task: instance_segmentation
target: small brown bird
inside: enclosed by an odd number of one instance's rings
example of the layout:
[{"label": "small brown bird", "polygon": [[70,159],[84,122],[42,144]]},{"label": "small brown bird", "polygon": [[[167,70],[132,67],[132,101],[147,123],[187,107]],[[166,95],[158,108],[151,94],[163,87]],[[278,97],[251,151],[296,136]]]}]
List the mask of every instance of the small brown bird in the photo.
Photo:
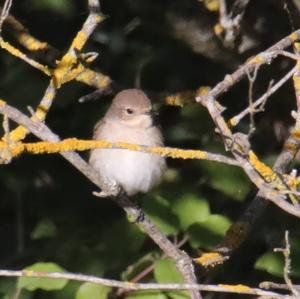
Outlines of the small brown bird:
[{"label": "small brown bird", "polygon": [[[96,124],[94,131],[94,139],[99,140],[107,140],[113,142],[125,142],[148,146],[163,146],[163,139],[160,129],[154,125],[150,112],[152,107],[149,98],[140,90],[132,89],[122,91],[116,95],[104,117]],[[164,172],[166,168],[165,159],[157,154],[144,153],[122,149],[95,149],[91,151],[89,163],[98,171],[103,179],[109,182],[120,184],[129,196],[133,195],[140,192],[146,192],[161,181]]]}]

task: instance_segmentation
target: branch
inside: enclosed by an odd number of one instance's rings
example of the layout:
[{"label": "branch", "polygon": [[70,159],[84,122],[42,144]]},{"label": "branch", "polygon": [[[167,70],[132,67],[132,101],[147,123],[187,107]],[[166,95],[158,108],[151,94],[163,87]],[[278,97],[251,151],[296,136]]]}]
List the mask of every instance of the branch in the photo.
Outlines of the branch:
[{"label": "branch", "polygon": [[12,55],[24,61],[33,67],[39,70],[50,77],[51,73],[48,67],[28,57],[22,52],[18,49],[13,46],[9,43],[3,40],[3,39],[0,35],[0,46],[1,48],[6,50],[7,51]]},{"label": "branch", "polygon": [[48,141],[29,143],[16,143],[6,144],[8,143],[0,140],[0,151],[7,150],[11,152],[12,158],[23,153],[40,154],[51,154],[72,151],[84,151],[97,148],[108,149],[125,149],[133,151],[139,151],[141,152],[157,154],[164,157],[169,157],[175,159],[196,159],[213,161],[235,166],[239,166],[238,162],[231,158],[221,155],[199,150],[187,150],[178,148],[164,147],[152,147],[141,145],[122,142],[112,142],[104,140],[81,140],[74,138],[68,138],[70,139],[65,139],[59,142],[46,142]]},{"label": "branch", "polygon": [[0,270],[0,276],[9,277],[30,277],[43,278],[64,279],[83,282],[88,282],[100,285],[104,285],[109,287],[125,289],[126,290],[195,290],[213,292],[229,293],[253,295],[262,296],[281,299],[281,298],[290,299],[296,298],[296,297],[278,294],[274,292],[262,290],[257,288],[252,288],[248,286],[239,284],[240,285],[228,285],[224,284],[214,285],[192,284],[187,284],[169,283],[165,284],[147,283],[140,283],[124,282],[110,279],[106,279],[88,275],[77,274],[73,273],[53,272],[37,272],[29,270],[18,271],[6,270]]},{"label": "branch", "polygon": [[[53,47],[46,42],[41,41],[31,35],[27,28],[25,27],[17,20],[11,15],[8,16],[4,22],[12,29],[12,33],[19,43],[23,47],[31,52],[43,51],[47,52],[46,58],[48,63],[52,65],[59,53],[57,49]],[[82,82],[88,85],[93,86],[100,89],[105,88],[109,86],[111,82],[110,78],[98,72],[89,69],[81,63],[78,64],[83,68],[82,72],[78,74],[75,80]],[[7,42],[0,40],[0,45],[10,53],[15,56],[23,60],[44,73],[49,76],[51,75],[50,68],[47,67],[28,57],[18,49],[14,47]],[[82,37],[85,32],[81,29]],[[1,7],[0,11],[2,11]]]}]

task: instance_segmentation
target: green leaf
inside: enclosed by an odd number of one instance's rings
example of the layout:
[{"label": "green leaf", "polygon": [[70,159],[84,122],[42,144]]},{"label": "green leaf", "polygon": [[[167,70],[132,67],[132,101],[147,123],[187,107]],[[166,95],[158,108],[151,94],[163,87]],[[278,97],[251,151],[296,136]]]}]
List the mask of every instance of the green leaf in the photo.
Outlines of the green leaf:
[{"label": "green leaf", "polygon": [[158,227],[161,231],[167,235],[173,235],[179,232],[179,222],[177,217],[171,211],[169,204],[169,202],[160,196],[156,196],[153,198],[144,200],[142,204],[143,208],[143,209],[148,216]]},{"label": "green leaf", "polygon": [[153,291],[148,290],[150,291],[139,291],[132,293],[124,298],[128,299],[168,299],[168,297],[164,294],[159,291],[151,290]]},{"label": "green leaf", "polygon": [[37,224],[31,234],[31,238],[34,240],[49,238],[54,237],[56,234],[56,225],[51,220],[47,219],[44,219],[37,223]]},{"label": "green leaf", "polygon": [[236,167],[232,167],[227,165],[222,165],[219,163],[212,163],[203,161],[201,166],[209,180],[210,185],[217,190],[236,200],[242,201],[246,196],[250,190],[250,184],[249,180],[242,170]]},{"label": "green leaf", "polygon": [[103,238],[101,241],[101,245],[105,247],[111,254],[116,256],[127,253],[138,252],[143,244],[146,237],[144,233],[143,233],[133,224],[128,222],[126,218],[121,219],[121,220],[114,222],[110,228],[105,231]]},{"label": "green leaf", "polygon": [[[24,277],[20,277],[18,280],[17,284],[18,288],[23,288],[28,290],[31,291],[38,289],[49,290],[59,290],[63,288],[64,288],[68,281],[67,279],[62,279],[42,278]],[[64,272],[65,270],[56,264],[54,263],[37,263],[25,268],[25,270],[30,270],[40,272]]]},{"label": "green leaf", "polygon": [[[77,292],[79,287],[78,287],[79,285],[77,281],[72,281],[70,280],[66,286],[63,289],[59,290],[56,291],[51,294],[51,299],[55,299],[70,298],[75,298],[75,296]],[[33,294],[32,291],[31,294]],[[84,273],[86,273],[85,271]]]},{"label": "green leaf", "polygon": [[255,269],[256,269],[268,272],[268,273],[278,277],[283,277],[284,262],[284,258],[282,253],[276,252],[269,252],[259,257],[255,264]]},{"label": "green leaf", "polygon": [[[178,271],[174,263],[171,259],[161,259],[155,263],[154,274],[155,280],[159,283],[182,283],[184,282],[182,276]],[[169,298],[176,299],[186,299],[190,298],[188,292],[186,291],[167,291],[166,294],[167,294]]]},{"label": "green leaf", "polygon": [[76,299],[107,299],[108,297],[108,295],[111,290],[111,288],[107,286],[94,284],[92,283],[83,283],[79,288],[76,294]]},{"label": "green leaf", "polygon": [[[0,283],[0,299],[9,299],[13,298],[14,295],[16,290],[16,284],[17,278],[9,278],[11,279],[3,278],[1,276]],[[26,293],[24,292],[23,292],[21,294],[24,298],[23,293]],[[25,292],[27,293],[26,296],[30,292]],[[27,298],[29,297],[28,295]]]},{"label": "green leaf", "polygon": [[[265,271],[274,276],[283,277],[284,265],[284,257],[282,253],[278,252],[269,252],[259,257],[255,264],[255,269]],[[290,238],[291,250],[291,257],[290,255],[291,263],[290,276],[300,278],[300,240],[296,238]]]},{"label": "green leaf", "polygon": [[154,272],[154,276],[157,282],[160,283],[183,283],[183,279],[181,274],[178,271],[174,263],[171,259],[165,258],[167,259],[162,259],[156,262],[155,265]]},{"label": "green leaf", "polygon": [[205,221],[208,217],[210,213],[209,205],[207,201],[201,198],[200,198],[193,194],[186,194],[173,202],[172,207],[172,211],[178,216],[181,228],[185,230],[192,224]]},{"label": "green leaf", "polygon": [[212,249],[217,243],[221,241],[232,222],[227,218],[221,215],[210,215],[205,222],[195,224],[190,227],[187,232],[191,246],[195,248],[199,248]]}]

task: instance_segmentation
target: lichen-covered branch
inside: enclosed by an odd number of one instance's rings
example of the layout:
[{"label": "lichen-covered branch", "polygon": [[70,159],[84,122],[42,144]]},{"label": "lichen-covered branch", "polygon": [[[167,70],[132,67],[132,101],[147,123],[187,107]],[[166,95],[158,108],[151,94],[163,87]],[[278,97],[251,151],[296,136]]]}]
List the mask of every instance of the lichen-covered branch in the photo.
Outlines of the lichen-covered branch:
[{"label": "lichen-covered branch", "polygon": [[[123,142],[115,142],[115,143],[104,140],[81,140],[74,138],[70,138],[57,142],[46,142],[48,141],[29,143],[12,143],[8,145],[5,141],[0,142],[0,151],[8,149],[13,157],[17,156],[23,153],[40,154],[50,154],[71,151],[84,151],[97,148],[116,149],[125,149],[135,151],[139,151],[147,153],[152,153],[175,159],[194,159],[214,161],[230,165],[239,166],[238,162],[231,158],[221,155],[199,150],[188,150],[176,148],[164,147],[151,147]],[[20,130],[19,134],[13,134],[12,141],[19,140],[20,136],[22,133]]]},{"label": "lichen-covered branch", "polygon": [[[27,28],[11,15],[8,15],[5,21],[5,25],[9,28],[13,35],[21,46],[28,50],[30,52],[35,52],[37,51],[46,52],[45,58],[49,65],[52,65],[55,60],[59,55],[59,51],[50,45],[46,42],[38,40],[37,38],[31,35]],[[78,74],[75,80],[82,82],[86,84],[100,89],[108,87],[111,82],[110,78],[100,73],[95,71],[88,68],[80,62],[77,63],[83,68],[82,72]],[[26,54],[22,52],[9,43],[4,41],[5,40],[0,40],[0,46],[6,50],[11,54],[23,60],[34,67],[45,73],[46,75],[51,76],[51,68],[41,64],[34,60],[29,58]]]}]

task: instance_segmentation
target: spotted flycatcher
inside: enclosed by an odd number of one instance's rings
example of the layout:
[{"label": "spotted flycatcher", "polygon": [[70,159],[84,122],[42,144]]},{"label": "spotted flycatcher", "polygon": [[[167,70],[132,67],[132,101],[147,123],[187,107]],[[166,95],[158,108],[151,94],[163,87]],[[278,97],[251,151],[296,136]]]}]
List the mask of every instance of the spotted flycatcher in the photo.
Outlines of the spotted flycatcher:
[{"label": "spotted flycatcher", "polygon": [[[134,89],[130,89],[122,91],[116,95],[104,117],[96,124],[94,131],[94,139],[99,140],[105,140],[113,142],[125,142],[148,146],[163,146],[163,140],[161,131],[153,122],[151,115],[151,102],[147,96],[140,90]],[[146,192],[161,181],[162,176],[166,167],[165,159],[159,155],[134,151],[123,149],[95,149],[91,151],[89,163],[98,171],[104,180],[121,185],[128,195],[133,195],[139,192]]]}]

